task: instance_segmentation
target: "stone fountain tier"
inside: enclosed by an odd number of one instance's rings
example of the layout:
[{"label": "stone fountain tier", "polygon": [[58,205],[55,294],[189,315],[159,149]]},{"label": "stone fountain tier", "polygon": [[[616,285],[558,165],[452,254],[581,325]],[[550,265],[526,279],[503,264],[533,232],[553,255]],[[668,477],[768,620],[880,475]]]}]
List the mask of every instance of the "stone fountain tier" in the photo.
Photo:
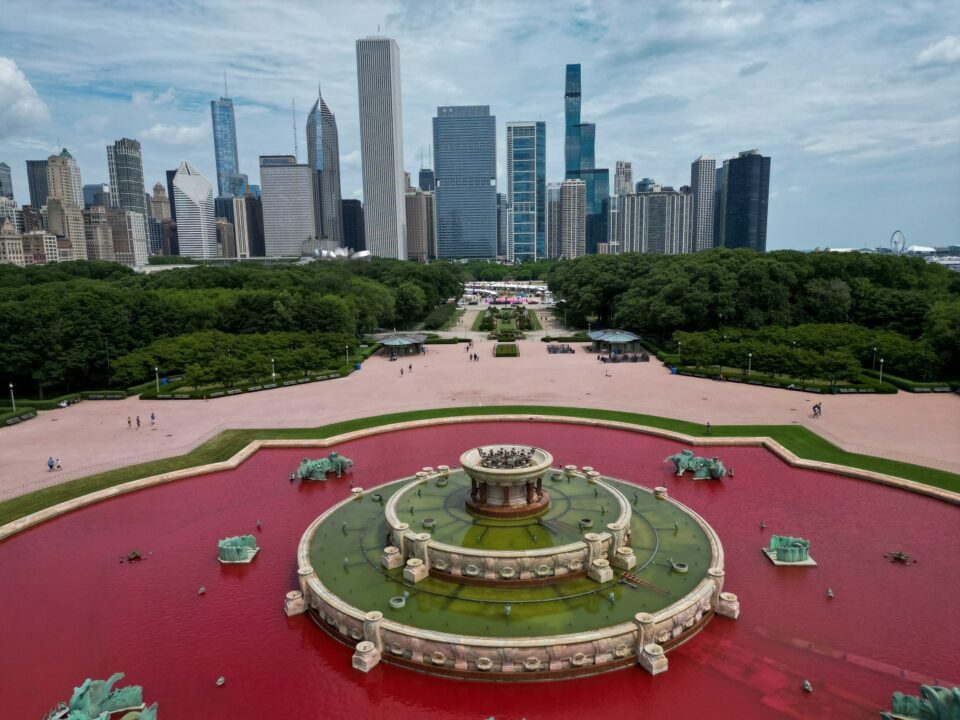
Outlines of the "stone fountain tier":
[{"label": "stone fountain tier", "polygon": [[550,453],[542,449],[525,445],[504,444],[483,446],[469,450],[461,455],[460,461],[464,471],[471,478],[471,490],[465,501],[467,509],[476,514],[487,517],[508,518],[524,518],[540,514],[548,508],[550,499],[549,494],[543,488],[543,479],[549,473],[553,458]]}]

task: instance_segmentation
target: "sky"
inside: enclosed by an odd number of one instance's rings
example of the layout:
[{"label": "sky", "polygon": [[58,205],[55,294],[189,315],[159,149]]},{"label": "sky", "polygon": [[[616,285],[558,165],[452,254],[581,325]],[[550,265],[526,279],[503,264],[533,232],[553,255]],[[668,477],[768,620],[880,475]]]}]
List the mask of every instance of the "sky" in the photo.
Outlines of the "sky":
[{"label": "sky", "polygon": [[16,201],[29,203],[24,160],[44,158],[66,146],[78,161],[84,183],[109,182],[105,147],[121,136],[141,140],[147,189],[186,159],[216,185],[209,101],[223,94],[224,71],[235,106],[241,170],[258,183],[258,155],[294,153],[293,99],[301,162],[306,158],[305,124],[319,87],[338,122],[343,198],[361,197],[355,39],[378,34],[396,39],[400,48],[405,162],[415,181],[422,162],[427,165],[436,106],[487,104],[497,119],[498,183],[505,190],[505,122],[547,121],[547,181],[563,180],[563,101],[565,64],[582,63],[583,121],[597,123],[596,166],[614,168],[617,160],[632,161],[634,181],[646,176],[675,187],[690,183],[690,163],[704,153],[721,161],[753,147],[772,158],[767,249],[882,246],[898,228],[917,245],[960,244],[960,2],[909,0],[832,0],[826,1],[642,0],[255,0],[0,0],[0,159],[12,167]]}]

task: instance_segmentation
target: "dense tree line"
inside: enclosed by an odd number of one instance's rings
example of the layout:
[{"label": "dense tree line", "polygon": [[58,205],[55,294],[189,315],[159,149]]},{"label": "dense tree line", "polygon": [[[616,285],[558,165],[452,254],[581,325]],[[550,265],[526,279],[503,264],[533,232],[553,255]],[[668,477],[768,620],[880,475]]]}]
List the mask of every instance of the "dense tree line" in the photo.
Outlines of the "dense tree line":
[{"label": "dense tree line", "polygon": [[[590,256],[556,264],[546,274],[551,289],[565,301],[570,324],[622,327],[646,337],[667,340],[676,332],[716,331],[757,330],[774,326],[781,335],[800,325],[840,325],[829,336],[847,338],[829,350],[849,352],[863,367],[870,367],[863,348],[878,346],[885,355],[898,355],[897,373],[920,380],[923,375],[960,376],[960,275],[917,258],[851,253],[805,253],[786,251],[757,254],[747,250],[719,250],[676,256],[635,254]],[[858,328],[891,333],[870,338],[859,332]],[[797,345],[810,351],[816,348],[813,337]]]},{"label": "dense tree line", "polygon": [[76,262],[24,268],[0,264],[0,376],[16,385],[22,396],[126,385],[129,375],[121,382],[111,368],[118,359],[157,340],[210,331],[239,335],[285,332],[327,333],[354,338],[381,328],[408,328],[425,317],[436,305],[461,293],[462,269],[446,262],[427,265],[380,259],[365,261],[316,262],[306,265],[263,266],[245,263],[229,267],[199,266],[144,275],[110,262]]}]

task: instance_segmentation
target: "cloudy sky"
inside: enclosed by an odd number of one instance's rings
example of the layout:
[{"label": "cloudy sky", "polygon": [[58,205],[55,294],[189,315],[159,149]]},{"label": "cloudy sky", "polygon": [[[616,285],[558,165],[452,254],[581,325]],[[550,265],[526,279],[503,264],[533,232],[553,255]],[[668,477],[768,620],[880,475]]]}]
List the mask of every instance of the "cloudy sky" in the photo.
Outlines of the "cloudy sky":
[{"label": "cloudy sky", "polygon": [[361,197],[355,40],[378,32],[396,39],[400,45],[406,167],[416,174],[431,142],[431,120],[438,105],[489,104],[497,119],[500,188],[504,188],[505,121],[546,120],[549,181],[562,180],[564,65],[573,61],[583,65],[583,120],[597,123],[597,165],[613,168],[616,160],[632,160],[635,180],[645,176],[674,186],[689,183],[690,162],[703,153],[721,160],[751,147],[773,157],[768,248],[877,245],[901,228],[911,244],[960,243],[960,2],[861,0],[739,2],[735,0],[511,0],[139,0],[0,0],[0,158],[12,167],[17,201],[29,202],[24,160],[43,158],[65,146],[77,157],[85,183],[108,182],[105,145],[123,136],[141,140],[148,188],[183,158],[192,162],[215,184],[209,101],[222,93],[224,70],[236,105],[241,168],[256,183],[259,154],[293,153],[291,102],[295,97],[301,159],[305,157],[304,122],[319,85],[339,124],[343,197]]}]

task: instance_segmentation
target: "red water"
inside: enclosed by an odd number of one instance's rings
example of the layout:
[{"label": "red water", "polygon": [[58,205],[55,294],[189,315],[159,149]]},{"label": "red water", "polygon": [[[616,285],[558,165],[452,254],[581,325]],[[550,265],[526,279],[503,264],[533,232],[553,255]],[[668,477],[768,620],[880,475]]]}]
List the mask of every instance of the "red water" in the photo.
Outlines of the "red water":
[{"label": "red water", "polygon": [[[282,611],[283,594],[296,586],[295,548],[311,519],[349,493],[348,479],[301,485],[286,480],[299,459],[317,450],[262,450],[238,469],[152,488],[71,513],[0,543],[0,718],[37,719],[86,677],[104,678],[121,669],[167,720],[203,718],[498,718],[810,718],[875,718],[894,690],[916,693],[919,683],[960,685],[960,572],[960,508],[880,485],[792,468],[758,448],[716,448],[736,477],[717,483],[672,478],[662,458],[679,449],[678,443],[634,433],[556,424],[486,422],[390,433],[348,443],[336,448],[356,461],[352,479],[364,488],[414,472],[424,465],[454,464],[467,446],[505,441],[536,444],[552,451],[557,464],[592,464],[603,473],[649,485],[667,484],[672,495],[698,512],[718,531],[726,553],[727,589],[738,594],[743,612],[737,621],[716,617],[701,634],[669,655],[669,672],[653,678],[637,667],[591,678],[551,683],[494,684],[441,679],[381,664],[367,675],[350,668],[351,649],[332,640],[305,616],[286,619]],[[759,551],[772,532],[810,537],[817,568],[775,568]],[[251,565],[221,567],[215,558],[218,537],[258,531],[263,550]],[[902,549],[920,561],[908,566],[889,563],[882,554]],[[135,548],[147,558],[133,565],[118,560]],[[800,690],[804,678],[814,685],[812,695]]]}]

